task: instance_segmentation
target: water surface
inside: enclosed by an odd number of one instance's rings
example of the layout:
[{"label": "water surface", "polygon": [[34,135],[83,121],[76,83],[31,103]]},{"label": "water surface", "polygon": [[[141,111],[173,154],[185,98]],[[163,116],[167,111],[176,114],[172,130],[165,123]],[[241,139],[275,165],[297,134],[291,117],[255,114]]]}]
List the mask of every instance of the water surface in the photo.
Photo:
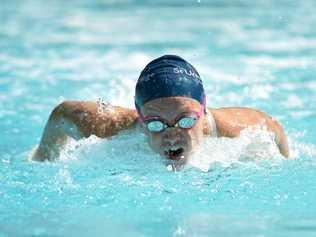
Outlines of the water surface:
[{"label": "water surface", "polygon": [[[0,150],[0,236],[225,236],[316,236],[316,170],[315,110],[316,98],[315,62],[316,56],[316,3],[312,0],[301,2],[288,0],[270,1],[140,1],[58,1],[13,0],[0,2],[0,127],[1,131]],[[207,94],[207,103],[209,107],[246,106],[257,108],[270,114],[282,123],[289,138],[292,160],[283,160],[271,144],[265,134],[245,135],[237,139],[208,139],[187,168],[180,172],[170,172],[162,160],[149,149],[142,134],[125,132],[114,138],[102,140],[92,137],[78,144],[72,143],[57,163],[28,162],[27,158],[31,150],[39,141],[47,119],[53,107],[65,99],[96,100],[100,97],[114,104],[133,107],[134,85],[142,68],[152,59],[164,54],[178,54],[194,64],[203,78]]]}]

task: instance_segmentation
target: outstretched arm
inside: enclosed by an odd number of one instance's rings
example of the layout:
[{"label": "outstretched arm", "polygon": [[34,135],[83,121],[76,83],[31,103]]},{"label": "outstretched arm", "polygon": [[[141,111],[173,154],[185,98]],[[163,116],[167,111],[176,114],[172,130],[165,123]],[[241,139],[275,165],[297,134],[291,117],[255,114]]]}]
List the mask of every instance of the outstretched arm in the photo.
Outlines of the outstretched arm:
[{"label": "outstretched arm", "polygon": [[135,110],[123,108],[118,106],[105,105],[94,102],[66,101],[57,106],[52,112],[46,125],[39,145],[34,155],[33,159],[38,161],[53,160],[57,158],[67,142],[68,137],[71,137],[77,140],[93,135],[103,138],[112,136],[118,133],[119,131],[133,127],[136,122],[137,114]]},{"label": "outstretched arm", "polygon": [[255,126],[266,126],[267,130],[274,132],[275,136],[275,141],[282,155],[287,158],[289,157],[289,149],[287,139],[283,129],[281,125],[274,119],[268,115],[260,111],[248,108],[232,107],[230,108],[212,109],[210,110],[212,113],[216,122],[217,131],[220,136],[231,137],[236,137],[240,135],[240,131],[248,127]]}]

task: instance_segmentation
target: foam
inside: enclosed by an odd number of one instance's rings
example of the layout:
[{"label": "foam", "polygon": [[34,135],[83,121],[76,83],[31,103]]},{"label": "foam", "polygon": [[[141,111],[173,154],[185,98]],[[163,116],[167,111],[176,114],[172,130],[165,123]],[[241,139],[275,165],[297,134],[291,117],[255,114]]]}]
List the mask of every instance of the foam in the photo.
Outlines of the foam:
[{"label": "foam", "polygon": [[[250,128],[242,131],[240,137],[234,138],[218,138],[206,137],[203,143],[197,151],[189,158],[188,163],[185,168],[196,168],[204,172],[207,172],[217,167],[229,167],[234,164],[246,164],[250,162],[257,162],[265,160],[276,162],[283,159],[274,141],[274,134],[261,128]],[[123,132],[114,137],[107,139],[101,139],[94,136],[78,141],[70,140],[65,150],[61,153],[60,160],[67,163],[76,160],[92,160],[92,162],[109,162],[117,167],[124,166],[135,162],[134,167],[144,168],[143,166],[139,167],[139,164],[146,162],[146,168],[173,170],[165,159],[154,153],[149,147],[145,136],[136,130],[132,132]],[[124,151],[121,149],[124,145]]]},{"label": "foam", "polygon": [[247,128],[242,131],[239,137],[233,138],[228,138],[224,137],[220,138],[206,138],[203,145],[200,148],[191,158],[189,164],[194,167],[206,172],[218,165],[224,167],[228,167],[236,163],[244,163],[250,161],[274,160],[275,161],[280,160],[282,157],[274,141],[274,134],[263,129],[258,128],[258,129]]}]

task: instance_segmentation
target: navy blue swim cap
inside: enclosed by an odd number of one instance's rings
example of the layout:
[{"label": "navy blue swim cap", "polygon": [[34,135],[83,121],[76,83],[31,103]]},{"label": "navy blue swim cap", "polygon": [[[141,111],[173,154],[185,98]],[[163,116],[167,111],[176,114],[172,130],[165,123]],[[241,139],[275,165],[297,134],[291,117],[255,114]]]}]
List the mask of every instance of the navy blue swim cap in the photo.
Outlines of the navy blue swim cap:
[{"label": "navy blue swim cap", "polygon": [[135,97],[135,104],[138,111],[141,106],[150,101],[158,98],[178,96],[191,98],[197,100],[200,104],[205,105],[205,95],[202,81],[196,69],[189,63],[180,57],[175,55],[165,55],[150,62],[141,73],[136,84]]}]

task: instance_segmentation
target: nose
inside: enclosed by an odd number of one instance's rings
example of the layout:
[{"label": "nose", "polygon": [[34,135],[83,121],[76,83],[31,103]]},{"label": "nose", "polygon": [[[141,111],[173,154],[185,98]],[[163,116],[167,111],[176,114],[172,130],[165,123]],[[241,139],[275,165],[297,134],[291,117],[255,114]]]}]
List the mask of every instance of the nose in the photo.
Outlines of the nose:
[{"label": "nose", "polygon": [[174,145],[175,145],[180,142],[180,134],[177,128],[171,127],[172,128],[168,128],[165,130],[163,138],[165,142],[170,144],[171,146]]}]

